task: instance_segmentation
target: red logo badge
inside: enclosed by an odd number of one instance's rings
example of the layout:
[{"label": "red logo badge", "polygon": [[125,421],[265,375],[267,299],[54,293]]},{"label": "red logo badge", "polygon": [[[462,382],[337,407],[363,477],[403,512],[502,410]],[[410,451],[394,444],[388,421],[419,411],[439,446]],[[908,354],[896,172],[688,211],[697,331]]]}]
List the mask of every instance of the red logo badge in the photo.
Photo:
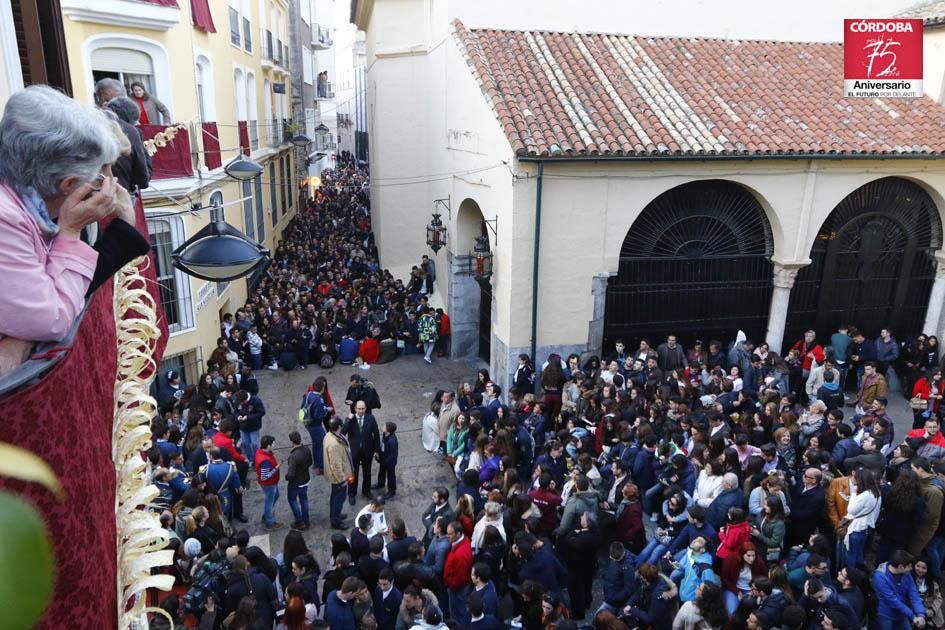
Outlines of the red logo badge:
[{"label": "red logo badge", "polygon": [[923,96],[922,79],[923,56],[922,19],[889,18],[885,19],[844,19],[844,79],[845,97],[919,97]]}]

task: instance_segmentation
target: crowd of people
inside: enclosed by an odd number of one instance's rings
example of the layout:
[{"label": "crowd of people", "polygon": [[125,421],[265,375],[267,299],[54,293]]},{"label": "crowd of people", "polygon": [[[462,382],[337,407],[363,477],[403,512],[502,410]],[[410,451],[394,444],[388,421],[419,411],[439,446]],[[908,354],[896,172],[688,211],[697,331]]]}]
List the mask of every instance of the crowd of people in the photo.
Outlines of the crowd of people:
[{"label": "crowd of people", "polygon": [[[177,555],[174,570],[189,589],[161,603],[171,617],[189,612],[203,627],[368,629],[527,628],[820,629],[944,627],[942,582],[945,553],[945,437],[940,431],[941,374],[935,339],[920,337],[902,347],[887,329],[874,342],[850,325],[822,345],[810,331],[782,356],[741,336],[729,347],[714,341],[685,349],[673,335],[654,348],[644,339],[634,351],[619,341],[605,358],[551,355],[539,367],[522,354],[506,391],[484,370],[452,391],[439,391],[422,423],[422,445],[442,461],[443,474],[454,481],[432,489],[419,532],[385,514],[385,503],[397,499],[398,424],[375,420],[382,396],[366,378],[354,373],[343,401],[334,402],[324,375],[316,377],[299,402],[300,430],[287,435],[289,452],[280,462],[273,447],[281,437],[261,434],[265,409],[252,370],[374,361],[371,340],[398,355],[422,350],[429,361],[448,317],[428,307],[430,260],[417,266],[406,285],[378,267],[367,208],[366,175],[352,166],[330,172],[306,211],[294,219],[277,248],[274,267],[233,319],[225,321],[220,343],[198,385],[183,386],[177,373],[168,374],[149,458],[161,497],[155,502]],[[285,527],[274,518],[283,476],[293,521],[281,552],[270,558],[230,523],[247,521],[241,496],[254,477],[265,496],[261,521],[270,531]],[[330,486],[328,525],[334,529],[328,562],[322,566],[301,533],[311,527],[307,486],[318,476]],[[887,409],[891,383],[901,383],[915,415],[913,429],[898,439]],[[361,492],[370,501],[351,519],[342,512]]]}]

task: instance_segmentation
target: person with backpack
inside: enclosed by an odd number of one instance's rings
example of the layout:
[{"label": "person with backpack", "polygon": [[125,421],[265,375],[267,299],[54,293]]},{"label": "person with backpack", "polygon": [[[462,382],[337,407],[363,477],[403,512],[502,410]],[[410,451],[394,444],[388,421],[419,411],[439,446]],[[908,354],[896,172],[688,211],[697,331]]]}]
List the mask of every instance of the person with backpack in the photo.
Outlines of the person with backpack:
[{"label": "person with backpack", "polygon": [[311,448],[303,444],[300,432],[292,431],[289,435],[289,440],[293,444],[287,460],[286,480],[288,488],[287,499],[295,519],[291,526],[294,529],[304,531],[310,527],[309,505],[308,498],[308,487],[311,477],[309,470],[313,462],[313,454]]},{"label": "person with backpack", "polygon": [[299,411],[299,419],[310,435],[312,442],[313,465],[317,476],[322,474],[324,468],[323,447],[326,434],[325,424],[333,410],[326,401],[325,395],[326,387],[324,381],[320,379],[316,379],[309,390],[303,398]]}]

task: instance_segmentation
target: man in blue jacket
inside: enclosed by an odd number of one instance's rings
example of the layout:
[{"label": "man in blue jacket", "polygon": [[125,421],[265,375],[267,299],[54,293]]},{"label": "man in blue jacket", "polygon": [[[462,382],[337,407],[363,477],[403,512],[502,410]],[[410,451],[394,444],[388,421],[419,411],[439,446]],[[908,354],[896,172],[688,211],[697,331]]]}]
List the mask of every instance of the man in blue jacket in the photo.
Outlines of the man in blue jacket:
[{"label": "man in blue jacket", "polygon": [[635,558],[620,542],[616,541],[610,544],[609,553],[610,561],[604,575],[603,596],[603,603],[597,612],[606,610],[618,616],[622,614],[622,610],[637,589],[636,571],[637,567]]},{"label": "man in blue jacket", "polygon": [[262,425],[262,419],[266,413],[266,409],[259,397],[253,395],[246,391],[241,390],[237,395],[237,408],[235,414],[238,428],[240,432],[241,443],[250,463],[255,462],[255,454],[259,447],[260,441],[260,433]]},{"label": "man in blue jacket", "polygon": [[[636,456],[634,460],[631,473],[640,491],[640,495],[645,497],[647,492],[656,484],[656,473],[659,466],[659,460],[656,456],[657,440],[655,435],[648,435],[644,440],[643,447]],[[644,501],[642,508],[644,512],[649,513],[653,511],[653,506]]]},{"label": "man in blue jacket", "polygon": [[353,610],[350,603],[361,589],[366,588],[365,584],[356,577],[350,576],[343,581],[340,589],[332,591],[328,594],[325,604],[324,620],[328,623],[331,630],[356,630],[356,625]]},{"label": "man in blue jacket", "polygon": [[402,594],[394,585],[394,573],[390,567],[385,567],[379,572],[378,582],[373,594],[373,611],[377,622],[378,630],[394,630],[402,600]]},{"label": "man in blue jacket", "polygon": [[706,522],[718,532],[726,523],[728,518],[728,510],[732,507],[740,507],[744,505],[744,494],[739,484],[737,475],[733,473],[727,473],[723,476],[722,491],[712,502],[706,510]]},{"label": "man in blue jacket", "polygon": [[888,562],[877,567],[872,578],[872,584],[877,600],[877,615],[872,627],[878,630],[908,630],[913,627],[922,627],[925,622],[925,610],[923,602],[911,574],[914,561],[913,557],[904,550],[896,550]]},{"label": "man in blue jacket", "polygon": [[678,555],[682,555],[696,537],[703,537],[706,542],[708,551],[713,552],[716,546],[714,542],[717,538],[717,532],[711,525],[706,522],[706,509],[698,505],[692,505],[687,509],[688,517],[688,523],[670,544],[668,550],[669,555],[674,558]]}]

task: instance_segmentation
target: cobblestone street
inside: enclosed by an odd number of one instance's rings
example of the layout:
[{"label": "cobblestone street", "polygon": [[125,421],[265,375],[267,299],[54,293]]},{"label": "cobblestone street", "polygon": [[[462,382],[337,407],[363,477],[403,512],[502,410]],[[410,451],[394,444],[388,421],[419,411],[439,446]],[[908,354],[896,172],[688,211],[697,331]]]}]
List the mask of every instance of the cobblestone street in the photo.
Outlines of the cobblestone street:
[{"label": "cobblestone street", "polygon": [[[327,376],[331,394],[339,413],[345,413],[344,400],[351,375],[356,373],[374,382],[383,406],[374,412],[379,424],[391,420],[397,422],[400,451],[397,469],[398,495],[386,505],[387,520],[403,517],[411,534],[422,531],[420,515],[429,503],[431,488],[441,483],[454,493],[455,481],[445,460],[424,450],[421,444],[421,421],[428,409],[434,393],[439,389],[454,389],[459,382],[472,379],[479,364],[474,362],[438,360],[431,366],[423,362],[421,355],[399,358],[391,363],[373,366],[368,370],[338,364],[328,371],[315,366],[291,372],[261,370],[257,372],[261,397],[267,409],[261,434],[271,434],[276,438],[275,451],[279,461],[284,462],[290,449],[288,433],[299,428],[305,444],[309,444],[307,431],[300,429],[296,416],[301,397],[318,374]],[[263,495],[251,470],[251,487],[245,499],[245,513],[250,522],[246,524],[234,521],[234,529],[246,528],[254,538],[252,542],[273,555],[279,553],[293,518],[287,502],[285,479],[280,480],[280,496],[275,507],[275,518],[286,525],[282,530],[266,532],[261,522]],[[322,568],[326,570],[331,531],[328,520],[329,487],[322,476],[314,477],[308,489],[312,526],[304,535]],[[366,502],[359,493],[355,507],[344,504],[348,523],[353,526],[354,517]],[[377,463],[371,468],[376,481]]]}]

